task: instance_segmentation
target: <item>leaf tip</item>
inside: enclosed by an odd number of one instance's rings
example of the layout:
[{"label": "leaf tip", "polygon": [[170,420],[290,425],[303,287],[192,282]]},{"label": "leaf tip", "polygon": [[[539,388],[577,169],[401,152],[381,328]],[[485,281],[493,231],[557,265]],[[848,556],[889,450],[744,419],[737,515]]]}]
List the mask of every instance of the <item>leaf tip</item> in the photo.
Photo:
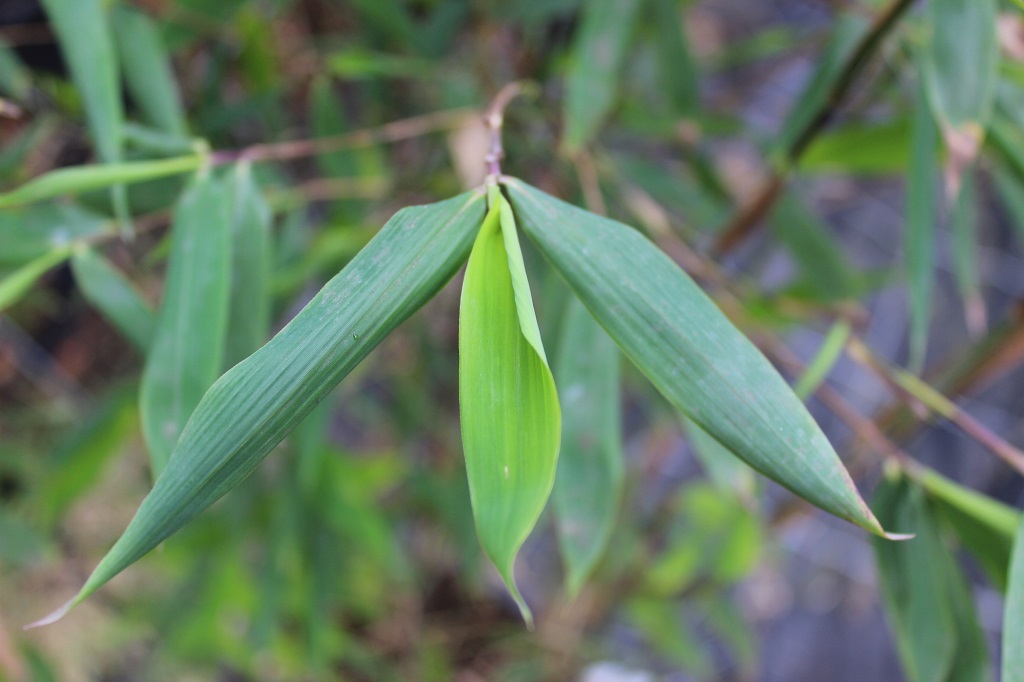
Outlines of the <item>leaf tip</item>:
[{"label": "leaf tip", "polygon": [[29,630],[53,624],[62,619],[78,601],[78,596],[68,601],[57,609],[42,618],[23,626],[23,630]]}]

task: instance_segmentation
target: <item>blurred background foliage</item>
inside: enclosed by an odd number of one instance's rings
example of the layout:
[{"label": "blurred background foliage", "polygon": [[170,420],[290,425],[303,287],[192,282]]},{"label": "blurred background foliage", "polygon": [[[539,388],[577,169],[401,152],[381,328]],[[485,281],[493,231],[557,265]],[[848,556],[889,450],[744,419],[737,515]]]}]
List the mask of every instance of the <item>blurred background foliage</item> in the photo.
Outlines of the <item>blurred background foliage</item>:
[{"label": "blurred background foliage", "polygon": [[[0,209],[0,680],[885,680],[920,679],[921,641],[903,618],[910,612],[921,566],[941,566],[950,603],[923,607],[939,638],[976,667],[937,662],[934,679],[983,679],[999,658],[1000,607],[1017,513],[1024,498],[1013,442],[1021,442],[1024,272],[1024,21],[1012,2],[825,0],[519,0],[146,0],[104,3],[102,26],[84,16],[48,23],[60,1],[6,0],[0,7],[0,181],[5,191],[56,168],[95,162],[174,159],[211,148],[214,161],[248,160],[273,214],[270,315],[277,330],[403,206],[445,198],[482,182],[488,140],[479,113],[503,84],[524,78],[535,86],[506,112],[504,172],[642,229],[693,275],[795,384],[865,490],[875,486],[887,460],[911,478],[883,484],[878,512],[929,530],[924,555],[880,546],[878,577],[869,540],[759,479],[664,402],[632,368],[623,367],[625,490],[608,550],[579,596],[567,599],[550,521],[527,544],[517,574],[539,622],[528,632],[476,543],[458,433],[457,286],[451,286],[371,355],[242,486],[60,624],[25,634],[19,628],[74,590],[124,526],[152,481],[140,431],[137,393],[170,247],[167,225],[186,172],[56,201]],[[542,331],[555,349],[567,291],[524,241]]]}]

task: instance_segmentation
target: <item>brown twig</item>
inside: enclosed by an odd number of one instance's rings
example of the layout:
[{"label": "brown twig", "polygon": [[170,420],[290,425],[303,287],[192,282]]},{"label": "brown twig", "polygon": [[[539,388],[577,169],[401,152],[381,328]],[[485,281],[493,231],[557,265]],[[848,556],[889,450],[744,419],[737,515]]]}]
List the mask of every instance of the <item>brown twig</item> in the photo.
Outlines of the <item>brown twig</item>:
[{"label": "brown twig", "polygon": [[795,137],[793,142],[783,152],[784,164],[775,169],[749,201],[740,207],[723,230],[713,249],[717,256],[726,255],[755,231],[774,204],[785,185],[791,168],[797,163],[812,141],[834,118],[840,106],[868,62],[884,38],[895,25],[906,10],[913,4],[913,0],[894,0],[876,16],[871,26],[848,57],[822,104]]},{"label": "brown twig", "polygon": [[484,115],[484,123],[491,136],[489,149],[485,159],[487,170],[487,176],[490,181],[496,181],[502,174],[500,165],[505,155],[502,137],[505,110],[512,100],[520,95],[531,93],[534,89],[533,84],[527,81],[515,81],[504,85],[491,102]]}]

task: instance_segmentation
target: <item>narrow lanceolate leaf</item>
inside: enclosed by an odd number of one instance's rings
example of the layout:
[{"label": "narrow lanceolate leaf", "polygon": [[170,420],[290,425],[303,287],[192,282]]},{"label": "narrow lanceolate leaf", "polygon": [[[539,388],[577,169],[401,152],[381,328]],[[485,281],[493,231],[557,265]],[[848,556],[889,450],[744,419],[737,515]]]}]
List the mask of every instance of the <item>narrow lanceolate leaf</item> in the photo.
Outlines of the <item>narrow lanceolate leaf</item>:
[{"label": "narrow lanceolate leaf", "polygon": [[163,471],[180,434],[193,410],[221,372],[226,334],[231,271],[230,197],[222,183],[208,173],[197,178],[177,202],[172,229],[172,243],[163,301],[159,312],[156,330],[143,372],[140,393],[140,413],[154,477]]},{"label": "narrow lanceolate leaf", "polygon": [[997,0],[930,0],[926,16],[930,33],[924,55],[923,71],[930,101],[938,118],[949,127],[962,131],[972,128],[980,134],[989,120],[995,99],[999,60],[999,43],[997,33]]},{"label": "narrow lanceolate leaf", "polygon": [[953,211],[951,223],[953,242],[953,257],[954,273],[965,308],[965,313],[968,330],[977,337],[983,334],[988,322],[984,299],[981,295],[976,263],[977,255],[975,236],[977,221],[975,192],[972,171],[967,171],[963,178]]},{"label": "narrow lanceolate leaf", "polygon": [[907,193],[905,253],[905,261],[908,281],[910,318],[910,367],[916,372],[924,366],[931,315],[934,276],[933,263],[935,251],[935,164],[938,134],[934,119],[928,108],[922,85],[916,98],[912,127],[912,148]]},{"label": "narrow lanceolate leaf", "polygon": [[889,543],[878,540],[875,545],[879,574],[888,617],[893,627],[901,660],[908,679],[914,682],[944,682],[948,680],[953,661],[957,635],[952,606],[945,592],[944,563],[955,561],[943,544],[920,489],[902,479],[898,482],[884,481],[877,489],[874,506],[882,523],[913,531],[917,536],[908,543]]},{"label": "narrow lanceolate leaf", "polygon": [[270,283],[271,273],[271,231],[272,213],[254,180],[251,168],[248,164],[241,164],[227,181],[232,203],[231,227],[232,253],[230,309],[224,367],[231,367],[258,349],[267,339],[270,327],[271,301]]},{"label": "narrow lanceolate leaf", "polygon": [[733,326],[698,286],[670,259],[640,233],[620,223],[581,210],[510,177],[505,181],[519,222],[617,344],[666,397],[700,427],[751,466],[821,508],[881,535],[884,531],[864,503],[830,443],[791,389],[763,355]]},{"label": "narrow lanceolate leaf", "polygon": [[1016,533],[1010,567],[1009,582],[1005,602],[1002,656],[1002,682],[1024,682],[1024,521],[1022,521]]},{"label": "narrow lanceolate leaf", "polygon": [[58,203],[50,203],[42,205],[0,211],[0,265],[17,265],[42,256],[50,251],[78,241],[113,233],[113,226],[108,219],[70,204]]},{"label": "narrow lanceolate leaf", "polygon": [[818,353],[808,366],[794,387],[794,391],[798,397],[805,400],[814,393],[824,380],[842,353],[851,332],[850,324],[845,320],[840,320],[830,329]]},{"label": "narrow lanceolate leaf", "polygon": [[[107,5],[103,0],[43,0],[43,5],[58,38],[63,56],[84,106],[86,117],[99,158],[105,163],[116,163],[122,160],[124,115],[120,86],[118,62],[110,29]],[[116,209],[122,218],[127,217],[126,196],[123,187],[115,187],[113,196]]]},{"label": "narrow lanceolate leaf", "polygon": [[572,52],[566,83],[564,118],[564,147],[571,152],[581,149],[594,137],[615,105],[619,87],[619,79],[640,4],[639,0],[617,0],[613,2],[602,0],[587,0],[583,5],[583,12]]},{"label": "narrow lanceolate leaf", "polygon": [[123,274],[101,255],[91,248],[84,247],[77,250],[71,260],[72,270],[76,281],[86,300],[95,307],[142,352],[148,351],[156,326],[156,317],[153,311]]},{"label": "narrow lanceolate leaf", "polygon": [[181,100],[168,55],[158,28],[146,14],[127,5],[117,3],[111,11],[112,28],[116,39],[126,83],[132,98],[149,122],[163,131],[183,136],[187,134],[187,125]]},{"label": "narrow lanceolate leaf", "polygon": [[565,313],[555,366],[563,417],[562,438],[553,496],[561,552],[566,568],[566,584],[569,595],[576,595],[606,549],[615,523],[623,486],[623,459],[619,394],[619,350],[578,299],[572,298]]},{"label": "narrow lanceolate leaf", "polygon": [[435,295],[466,259],[483,215],[483,196],[471,193],[444,202],[400,211],[362,251],[292,321],[265,346],[221,377],[203,398],[186,427],[167,466],[120,539],[100,563],[78,594],[68,604],[35,625],[52,622],[163,541],[249,475],[258,464],[385,336]]},{"label": "narrow lanceolate leaf", "polygon": [[460,419],[473,512],[481,545],[498,570],[528,623],[533,618],[514,581],[514,560],[544,508],[555,480],[560,434],[560,411],[556,390],[540,336],[511,208],[496,186],[489,191],[490,207],[470,255],[461,296],[459,330]]},{"label": "narrow lanceolate leaf", "polygon": [[65,261],[71,254],[72,246],[62,246],[42,255],[4,276],[0,277],[0,311],[4,310],[18,301],[27,294],[36,281],[51,269]]},{"label": "narrow lanceolate leaf", "polygon": [[699,97],[698,68],[689,46],[684,24],[681,5],[675,0],[653,0],[651,7],[653,15],[656,44],[661,83],[674,114],[686,118],[693,118],[699,110]]},{"label": "narrow lanceolate leaf", "polygon": [[74,195],[122,184],[130,184],[195,171],[203,165],[203,159],[199,156],[184,156],[153,161],[140,161],[101,165],[88,165],[55,170],[33,179],[9,192],[0,194],[0,208],[14,207],[64,195]]}]

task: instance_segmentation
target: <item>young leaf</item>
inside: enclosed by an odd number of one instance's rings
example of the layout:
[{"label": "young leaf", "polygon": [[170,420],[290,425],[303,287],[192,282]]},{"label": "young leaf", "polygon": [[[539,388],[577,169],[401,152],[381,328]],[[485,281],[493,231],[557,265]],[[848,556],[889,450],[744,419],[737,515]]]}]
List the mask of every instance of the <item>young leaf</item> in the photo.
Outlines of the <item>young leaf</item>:
[{"label": "young leaf", "polygon": [[460,421],[473,511],[481,544],[500,573],[528,624],[533,618],[514,581],[514,559],[543,510],[552,489],[556,472],[561,423],[558,397],[540,336],[511,208],[495,185],[489,192],[490,208],[469,257],[461,298],[459,328]]},{"label": "young leaf", "polygon": [[957,640],[957,635],[952,606],[945,592],[946,580],[943,564],[955,561],[943,544],[920,489],[901,479],[896,482],[884,480],[876,492],[874,506],[880,519],[884,524],[913,531],[917,536],[909,543],[892,543],[876,540],[875,547],[880,579],[887,612],[897,641],[897,646],[907,677],[914,682],[944,682],[949,679]]},{"label": "young leaf", "polygon": [[618,348],[580,302],[573,297],[569,302],[559,341],[555,369],[564,417],[561,446],[553,496],[560,547],[566,567],[566,585],[569,595],[577,594],[608,545],[617,515],[623,484],[623,468]]},{"label": "young leaf", "polygon": [[230,197],[222,183],[208,173],[197,177],[177,202],[173,223],[171,251],[162,305],[142,376],[140,395],[140,413],[154,477],[163,471],[180,434],[193,410],[221,372],[224,354],[231,275]]},{"label": "young leaf", "polygon": [[552,197],[514,178],[504,179],[521,225],[607,332],[666,398],[710,435],[751,466],[821,508],[879,535],[884,532],[861,498],[830,443],[791,389],[763,355],[732,325],[699,287],[670,259],[640,233],[620,223],[587,212]]},{"label": "young leaf", "polygon": [[31,288],[36,281],[54,267],[64,262],[71,254],[72,246],[61,246],[36,258],[10,273],[0,278],[0,311],[3,311],[21,299]]},{"label": "young leaf", "polygon": [[91,248],[84,247],[75,251],[71,261],[74,277],[86,300],[101,312],[142,352],[148,351],[156,326],[156,317],[153,311],[131,284],[111,263]]},{"label": "young leaf", "polygon": [[916,99],[912,124],[912,149],[907,191],[907,221],[904,251],[908,282],[910,317],[910,367],[918,372],[924,365],[932,309],[933,275],[933,263],[935,252],[935,164],[938,135],[933,116],[928,108],[922,86]]},{"label": "young leaf", "polygon": [[192,172],[200,168],[203,163],[203,158],[197,155],[150,161],[139,161],[100,165],[86,165],[55,170],[33,179],[21,186],[0,195],[0,208],[14,207],[64,195],[73,195],[121,184],[129,184]]},{"label": "young leaf", "polygon": [[583,13],[573,47],[566,83],[564,118],[564,146],[570,152],[578,151],[593,138],[614,106],[618,91],[618,81],[640,4],[639,0],[618,0],[611,2],[600,0],[589,0],[583,4]]},{"label": "young leaf", "polygon": [[251,166],[241,163],[227,182],[232,202],[231,229],[232,248],[231,285],[228,330],[225,353],[225,367],[229,368],[252,353],[265,342],[270,330],[271,299],[270,290],[271,266],[271,231],[272,213],[253,177]]},{"label": "young leaf", "polygon": [[1016,532],[1009,572],[1009,582],[1006,596],[1002,645],[1002,682],[1024,682],[1024,520],[1022,520]]},{"label": "young leaf", "polygon": [[262,460],[383,338],[437,293],[466,259],[483,215],[483,197],[476,191],[437,204],[400,210],[379,233],[284,329],[261,349],[223,375],[204,396],[182,434],[166,468],[118,541],[103,559],[78,594],[62,608],[33,625],[50,624],[163,541],[248,476]]},{"label": "young leaf", "polygon": [[148,15],[125,4],[116,4],[111,11],[112,30],[116,38],[126,83],[134,101],[153,125],[167,132],[183,136],[188,135],[185,115],[171,65],[158,28]]}]

